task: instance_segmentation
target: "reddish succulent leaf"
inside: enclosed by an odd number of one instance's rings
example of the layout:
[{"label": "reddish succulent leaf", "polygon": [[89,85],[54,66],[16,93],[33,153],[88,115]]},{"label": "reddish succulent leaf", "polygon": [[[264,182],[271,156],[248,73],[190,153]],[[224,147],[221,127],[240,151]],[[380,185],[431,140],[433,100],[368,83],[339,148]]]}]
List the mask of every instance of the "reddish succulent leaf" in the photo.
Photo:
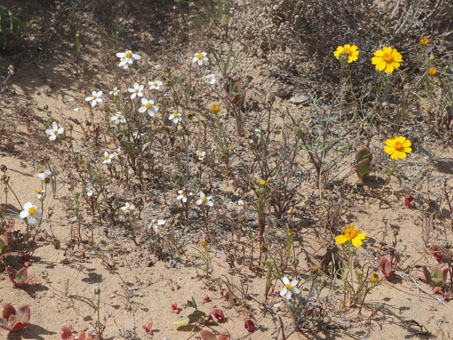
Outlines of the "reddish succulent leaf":
[{"label": "reddish succulent leaf", "polygon": [[218,322],[222,322],[224,319],[224,314],[222,310],[218,309],[213,309],[210,313]]},{"label": "reddish succulent leaf", "polygon": [[202,340],[217,340],[217,337],[211,332],[207,330],[204,330],[200,331],[200,336]]},{"label": "reddish succulent leaf", "polygon": [[15,309],[12,305],[8,303],[3,303],[5,304],[2,304],[3,309],[2,312],[2,318],[8,321],[11,315],[15,315],[16,314],[16,310]]},{"label": "reddish succulent leaf", "polygon": [[176,302],[172,304],[171,303],[171,308],[173,313],[179,314],[179,310],[180,311],[178,307]]},{"label": "reddish succulent leaf", "polygon": [[64,326],[61,327],[62,332],[61,335],[61,339],[64,340],[71,340],[73,339],[72,332],[68,327],[64,325]]},{"label": "reddish succulent leaf", "polygon": [[395,271],[392,267],[391,262],[386,259],[385,257],[381,257],[380,265],[380,269],[381,271],[384,275],[387,280],[393,275]]},{"label": "reddish succulent leaf", "polygon": [[154,322],[150,322],[148,325],[148,326],[143,325],[142,327],[145,331],[147,334],[152,335],[153,335],[152,327],[153,323]]},{"label": "reddish succulent leaf", "polygon": [[248,317],[244,318],[244,326],[248,331],[249,332],[253,332],[255,330],[255,326],[253,321],[249,318]]},{"label": "reddish succulent leaf", "polygon": [[231,340],[230,334],[227,332],[223,332],[225,333],[221,333],[217,339],[218,340]]},{"label": "reddish succulent leaf", "polygon": [[7,330],[8,331],[12,331],[12,328],[5,319],[1,318],[0,319],[0,328],[3,329]]}]

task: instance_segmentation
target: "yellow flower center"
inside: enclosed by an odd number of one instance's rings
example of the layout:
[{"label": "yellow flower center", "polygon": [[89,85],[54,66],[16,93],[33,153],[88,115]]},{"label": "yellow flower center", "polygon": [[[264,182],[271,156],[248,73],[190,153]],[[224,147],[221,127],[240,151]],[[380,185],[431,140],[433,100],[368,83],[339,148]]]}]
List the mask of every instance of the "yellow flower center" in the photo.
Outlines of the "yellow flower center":
[{"label": "yellow flower center", "polygon": [[344,234],[348,240],[353,240],[358,235],[359,229],[357,229],[355,230],[353,225],[349,225],[346,230],[342,230],[344,231]]},{"label": "yellow flower center", "polygon": [[145,105],[147,109],[151,108],[152,106],[152,104],[148,103]]},{"label": "yellow flower center", "polygon": [[38,170],[39,173],[43,173],[44,171],[42,168]]},{"label": "yellow flower center", "polygon": [[290,211],[290,215],[296,215],[296,212],[294,208],[291,208]]},{"label": "yellow flower center", "polygon": [[95,100],[97,99],[97,96],[93,96],[92,99]]},{"label": "yellow flower center", "polygon": [[343,52],[349,55],[351,54],[351,49],[347,47],[346,46],[343,50]]},{"label": "yellow flower center", "polygon": [[393,55],[390,53],[385,53],[385,51],[382,57],[383,60],[387,63],[389,63],[393,61]]},{"label": "yellow flower center", "polygon": [[261,179],[259,183],[261,184],[259,185],[265,185],[266,183],[267,182],[263,179],[262,180]]},{"label": "yellow flower center", "polygon": [[232,151],[236,150],[235,149],[235,148],[232,144],[230,147],[231,152]]},{"label": "yellow flower center", "polygon": [[135,89],[135,92],[138,93],[139,91],[139,89]]},{"label": "yellow flower center", "polygon": [[203,203],[206,203],[207,199],[206,197],[202,197],[201,199]]},{"label": "yellow flower center", "polygon": [[203,54],[199,53],[196,55],[197,58],[201,60],[203,58]]},{"label": "yellow flower center", "polygon": [[57,132],[57,130],[53,130],[53,134],[56,135],[57,135],[58,130]]},{"label": "yellow flower center", "polygon": [[403,151],[404,149],[404,147],[402,143],[398,141],[396,141],[394,145],[395,150],[398,151]]},{"label": "yellow flower center", "polygon": [[198,158],[201,158],[199,159],[203,158],[203,154],[199,153],[201,154],[198,154]]},{"label": "yellow flower center", "polygon": [[153,84],[154,86],[158,86],[157,82],[154,82]]},{"label": "yellow flower center", "polygon": [[28,210],[28,213],[31,215],[35,216],[37,211],[36,210],[34,207],[30,207]]},{"label": "yellow flower center", "polygon": [[293,286],[289,283],[284,286],[289,290],[292,290],[293,288]]},{"label": "yellow flower center", "polygon": [[39,188],[34,191],[39,194],[40,192],[41,194],[41,188],[40,190]]},{"label": "yellow flower center", "polygon": [[105,155],[104,158],[106,160],[110,159],[109,158],[109,155]]},{"label": "yellow flower center", "polygon": [[117,119],[120,120],[121,118],[121,116],[119,115],[117,115]]},{"label": "yellow flower center", "polygon": [[132,55],[132,53],[130,52],[128,52],[124,55],[128,58],[130,58]]},{"label": "yellow flower center", "polygon": [[178,113],[174,113],[173,116],[174,118],[178,118],[179,114]]}]

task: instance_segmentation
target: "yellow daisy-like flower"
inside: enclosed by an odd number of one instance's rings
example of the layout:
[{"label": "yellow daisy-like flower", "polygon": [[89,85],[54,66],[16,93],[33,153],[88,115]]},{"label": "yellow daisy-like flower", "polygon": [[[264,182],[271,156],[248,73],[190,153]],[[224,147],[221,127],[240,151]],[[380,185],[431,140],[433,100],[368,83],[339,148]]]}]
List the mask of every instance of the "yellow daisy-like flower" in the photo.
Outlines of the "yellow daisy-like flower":
[{"label": "yellow daisy-like flower", "polygon": [[427,45],[428,43],[428,38],[425,36],[423,36],[420,41],[421,45]]},{"label": "yellow daisy-like flower", "polygon": [[437,71],[435,67],[431,67],[429,70],[429,74],[433,76],[437,73]]},{"label": "yellow daisy-like flower", "polygon": [[358,58],[359,52],[356,45],[345,44],[344,46],[338,46],[336,51],[334,51],[334,56],[339,60],[342,53],[346,54],[348,57],[348,63],[352,63],[352,62],[357,60]]},{"label": "yellow daisy-like flower", "polygon": [[370,280],[372,281],[370,282],[377,282],[379,279],[379,275],[376,273],[372,273],[371,276]]},{"label": "yellow daisy-like flower", "polygon": [[410,139],[409,140],[402,136],[396,137],[398,136],[393,137],[386,140],[386,146],[384,147],[384,151],[391,156],[391,158],[395,160],[399,159],[403,159],[406,158],[406,153],[410,153],[412,152]]},{"label": "yellow daisy-like flower", "polygon": [[366,233],[360,233],[360,229],[359,228],[355,229],[353,224],[349,224],[351,225],[347,225],[347,227],[342,229],[344,235],[340,235],[334,238],[336,242],[339,246],[340,245],[348,241],[351,241],[354,247],[358,247],[362,245],[362,240],[364,240],[366,236]]},{"label": "yellow daisy-like flower", "polygon": [[213,104],[211,109],[213,110],[211,111],[215,113],[218,112],[220,108],[219,105],[215,104]]},{"label": "yellow daisy-like flower", "polygon": [[374,57],[372,59],[372,64],[376,65],[376,69],[380,71],[384,71],[386,73],[392,73],[395,68],[399,68],[402,61],[402,55],[395,49],[391,47],[383,47],[383,50],[378,50],[374,53]]}]

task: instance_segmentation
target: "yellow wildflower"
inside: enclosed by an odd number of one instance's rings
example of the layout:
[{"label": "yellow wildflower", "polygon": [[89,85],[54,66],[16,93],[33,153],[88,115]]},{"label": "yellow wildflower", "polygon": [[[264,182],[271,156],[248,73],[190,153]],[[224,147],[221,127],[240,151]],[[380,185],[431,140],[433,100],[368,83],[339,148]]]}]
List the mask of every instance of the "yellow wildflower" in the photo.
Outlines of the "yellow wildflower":
[{"label": "yellow wildflower", "polygon": [[428,38],[425,36],[423,36],[420,41],[421,45],[427,45],[428,43]]},{"label": "yellow wildflower", "polygon": [[345,44],[344,46],[338,46],[336,52],[335,50],[334,55],[338,60],[342,60],[340,58],[342,53],[348,56],[348,63],[352,63],[352,62],[357,60],[358,58],[359,52],[356,45]]},{"label": "yellow wildflower", "polygon": [[437,73],[437,71],[435,67],[431,67],[429,70],[429,74],[433,76]]},{"label": "yellow wildflower", "polygon": [[220,108],[219,105],[215,104],[213,104],[212,107],[212,112],[216,113],[217,112],[218,112]]},{"label": "yellow wildflower", "polygon": [[380,71],[384,71],[386,73],[392,73],[395,68],[399,68],[402,61],[402,55],[395,49],[391,47],[383,47],[383,50],[378,50],[374,53],[374,57],[372,59],[372,64],[376,65],[376,69]]},{"label": "yellow wildflower", "polygon": [[371,282],[377,282],[379,279],[379,277],[377,273],[373,273],[372,275],[371,273],[371,279],[370,277]]},{"label": "yellow wildflower", "polygon": [[362,240],[364,240],[366,236],[366,233],[360,233],[360,229],[359,228],[355,229],[353,224],[347,225],[347,228],[342,229],[344,235],[340,235],[334,238],[336,242],[339,246],[340,245],[348,241],[351,241],[354,247],[358,247],[362,245]]},{"label": "yellow wildflower", "polygon": [[406,158],[406,153],[410,153],[412,152],[410,139],[409,140],[402,136],[396,137],[398,136],[395,136],[391,138],[386,140],[386,146],[384,147],[384,151],[391,156],[391,158],[395,160],[399,159],[403,159]]}]

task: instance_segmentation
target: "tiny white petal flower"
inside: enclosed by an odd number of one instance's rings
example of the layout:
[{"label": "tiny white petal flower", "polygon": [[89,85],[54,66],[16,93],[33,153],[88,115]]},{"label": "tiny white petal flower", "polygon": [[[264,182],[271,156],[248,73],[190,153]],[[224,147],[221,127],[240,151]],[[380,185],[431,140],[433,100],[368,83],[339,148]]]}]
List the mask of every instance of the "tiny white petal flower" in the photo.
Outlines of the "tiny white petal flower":
[{"label": "tiny white petal flower", "polygon": [[130,98],[133,99],[137,97],[143,97],[143,93],[144,85],[139,85],[138,83],[134,83],[133,88],[128,88],[128,92],[132,93],[131,94]]},{"label": "tiny white petal flower", "polygon": [[295,294],[300,294],[300,290],[297,288],[298,280],[294,280],[290,282],[288,278],[287,277],[283,277],[282,280],[285,286],[285,287],[281,289],[280,294],[280,296],[285,296],[287,300],[290,300],[293,292]]},{"label": "tiny white petal flower", "polygon": [[130,202],[126,202],[124,206],[120,208],[124,214],[130,214],[134,209],[135,211],[135,207],[134,205],[129,203]]},{"label": "tiny white petal flower", "polygon": [[182,119],[182,115],[178,113],[174,113],[169,116],[169,120],[171,120],[174,124],[178,124]]},{"label": "tiny white petal flower", "polygon": [[204,193],[200,191],[200,199],[195,202],[197,206],[198,205],[204,205],[204,204],[211,207],[213,206],[213,202],[211,201],[212,197],[213,196],[210,196],[206,197]]},{"label": "tiny white petal flower", "polygon": [[52,140],[56,140],[57,136],[64,133],[64,128],[58,128],[58,126],[56,122],[53,122],[52,124],[52,128],[48,129],[45,130],[46,134],[49,135],[49,140],[54,141]]},{"label": "tiny white petal flower", "polygon": [[90,102],[91,106],[94,107],[95,107],[97,103],[103,102],[103,99],[101,98],[102,94],[102,91],[92,91],[92,96],[88,97],[86,97],[86,101]]},{"label": "tiny white petal flower", "polygon": [[203,52],[199,53],[195,53],[193,58],[192,61],[192,62],[196,63],[194,62],[198,63],[199,66],[202,66],[203,64],[203,62],[207,62],[208,61],[207,54],[206,52]]},{"label": "tiny white petal flower", "polygon": [[134,60],[140,60],[141,58],[142,57],[138,55],[133,53],[129,50],[126,51],[117,53],[116,55],[120,60],[120,64],[119,62],[118,67],[121,67],[126,70],[127,68],[128,70],[129,65],[132,65]]},{"label": "tiny white petal flower", "polygon": [[163,225],[167,222],[164,220],[152,220],[151,225],[150,224],[149,228],[152,228],[155,233],[158,233],[158,227]]},{"label": "tiny white petal flower", "polygon": [[159,90],[160,88],[163,84],[161,81],[157,80],[153,81],[151,81],[148,83],[150,91],[151,90]]},{"label": "tiny white petal flower", "polygon": [[216,78],[214,74],[209,74],[204,77],[204,81],[206,84],[213,85],[216,83]]},{"label": "tiny white petal flower", "polygon": [[28,202],[24,204],[24,209],[20,214],[20,218],[25,219],[23,218],[27,218],[28,225],[29,224],[33,225],[35,224],[41,219],[42,215],[41,211],[35,206],[32,203]]},{"label": "tiny white petal flower", "polygon": [[118,155],[114,152],[113,152],[109,154],[106,150],[104,153],[104,157],[103,164],[111,164],[113,159]]},{"label": "tiny white petal flower", "polygon": [[204,160],[206,153],[207,152],[198,151],[197,149],[196,153],[198,160],[202,161],[203,160]]},{"label": "tiny white petal flower", "polygon": [[50,170],[46,169],[45,170],[41,168],[37,171],[39,172],[35,175],[41,180],[44,181],[47,177],[51,175],[51,174]]},{"label": "tiny white petal flower", "polygon": [[154,114],[160,109],[156,106],[154,106],[154,101],[152,100],[147,100],[146,98],[142,98],[141,101],[141,102],[143,106],[139,108],[138,112],[139,111],[141,113],[147,112],[149,116],[154,117]]},{"label": "tiny white petal flower", "polygon": [[86,193],[88,197],[91,197],[94,193],[95,190],[93,184],[91,183],[87,183],[86,188]]},{"label": "tiny white petal flower", "polygon": [[114,87],[114,89],[108,93],[116,97],[117,96],[119,95],[120,90],[116,87]]},{"label": "tiny white petal flower", "polygon": [[121,123],[122,124],[126,123],[126,119],[125,118],[122,114],[121,112],[117,112],[114,116],[111,117],[111,121],[116,125],[117,125]]},{"label": "tiny white petal flower", "polygon": [[36,189],[35,191],[37,195],[38,196],[36,196],[38,200],[43,200],[45,197],[45,190],[41,189],[37,188],[39,189]]}]

